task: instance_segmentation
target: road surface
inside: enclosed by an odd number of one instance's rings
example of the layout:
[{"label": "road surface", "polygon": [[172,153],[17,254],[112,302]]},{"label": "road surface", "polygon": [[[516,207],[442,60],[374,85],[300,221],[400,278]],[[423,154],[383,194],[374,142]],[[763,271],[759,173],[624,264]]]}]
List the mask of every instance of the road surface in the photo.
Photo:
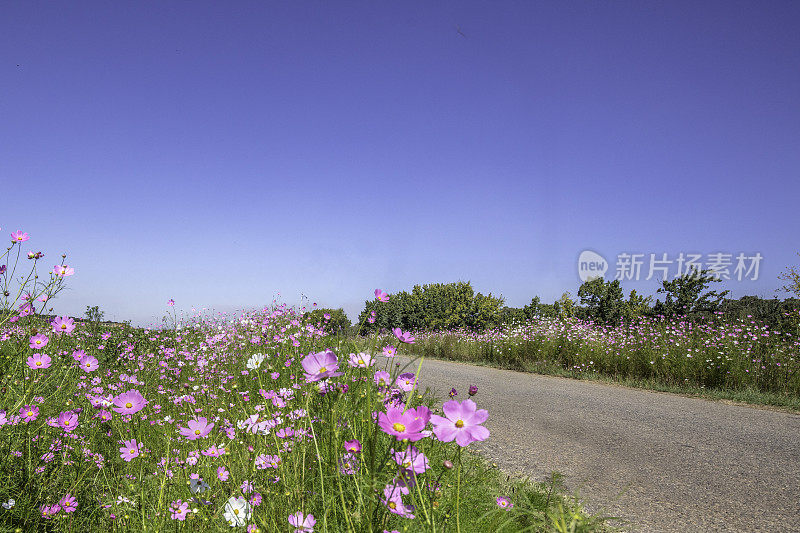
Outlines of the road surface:
[{"label": "road surface", "polygon": [[[800,415],[597,383],[509,371],[426,358],[421,371],[421,388],[431,387],[442,399],[455,386],[460,401],[467,397],[468,385],[475,384],[480,390],[473,399],[490,413],[485,426],[492,432],[488,440],[470,445],[510,474],[519,474],[543,482],[552,470],[564,474],[568,490],[579,491],[588,510],[626,519],[630,530],[648,532],[735,531],[800,531]],[[408,362],[399,356],[394,362]]]}]

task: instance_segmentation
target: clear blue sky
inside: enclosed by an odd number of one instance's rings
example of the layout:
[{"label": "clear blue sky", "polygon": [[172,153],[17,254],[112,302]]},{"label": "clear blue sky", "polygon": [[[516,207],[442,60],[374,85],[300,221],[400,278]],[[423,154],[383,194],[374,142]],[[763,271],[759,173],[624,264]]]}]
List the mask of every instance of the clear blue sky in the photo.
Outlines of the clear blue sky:
[{"label": "clear blue sky", "polygon": [[[800,2],[704,2],[5,2],[0,8],[0,221],[3,236],[19,228],[32,234],[29,249],[42,250],[52,265],[64,250],[76,271],[55,307],[60,314],[81,315],[87,305],[99,305],[109,318],[145,323],[163,314],[168,297],[182,310],[205,307],[228,311],[268,304],[278,292],[287,303],[298,304],[301,293],[322,306],[343,307],[354,318],[377,287],[392,293],[422,283],[470,280],[477,291],[505,296],[508,306],[522,306],[537,294],[547,302],[578,288],[577,257],[588,248],[613,261],[618,252],[763,254],[758,281],[724,282],[734,295],[774,296],[779,272],[798,261],[800,225]],[[624,288],[652,294],[657,282],[623,282]]]}]

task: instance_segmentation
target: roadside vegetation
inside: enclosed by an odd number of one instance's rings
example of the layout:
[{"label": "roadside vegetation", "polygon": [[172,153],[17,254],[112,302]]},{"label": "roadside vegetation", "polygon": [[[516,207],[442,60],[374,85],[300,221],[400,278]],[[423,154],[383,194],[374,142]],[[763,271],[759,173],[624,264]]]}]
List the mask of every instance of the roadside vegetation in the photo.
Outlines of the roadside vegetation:
[{"label": "roadside vegetation", "polygon": [[[626,299],[619,282],[596,278],[583,283],[578,290],[579,300],[573,300],[567,292],[553,304],[543,304],[537,297],[522,309],[504,307],[502,298],[476,293],[468,282],[415,286],[412,291],[390,296],[387,307],[378,308],[374,302],[367,302],[353,333],[364,338],[376,331],[383,335],[382,342],[391,342],[391,330],[398,327],[412,332],[417,342],[407,350],[414,354],[530,372],[606,381],[658,390],[800,410],[800,299],[770,300],[749,296],[735,300],[726,298],[728,293],[711,290],[711,285],[718,282],[709,271],[695,271],[673,280],[665,280],[658,292],[662,298],[656,301],[632,291]],[[782,274],[785,292],[800,297],[796,267]]]}]

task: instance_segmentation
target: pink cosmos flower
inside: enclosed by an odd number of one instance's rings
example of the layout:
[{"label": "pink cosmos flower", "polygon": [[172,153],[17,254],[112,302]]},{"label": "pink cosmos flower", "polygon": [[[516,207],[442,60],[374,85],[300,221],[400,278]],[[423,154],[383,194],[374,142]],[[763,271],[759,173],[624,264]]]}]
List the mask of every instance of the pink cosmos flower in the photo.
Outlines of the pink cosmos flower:
[{"label": "pink cosmos flower", "polygon": [[47,519],[51,519],[53,516],[57,515],[60,511],[60,506],[57,504],[50,506],[43,505],[40,507],[40,511],[43,518]]},{"label": "pink cosmos flower", "polygon": [[462,447],[466,446],[472,442],[485,440],[490,434],[489,430],[480,425],[488,419],[488,412],[484,409],[476,410],[476,404],[471,399],[467,399],[462,402],[451,400],[443,404],[444,417],[433,415],[430,420],[435,425],[433,432],[439,441],[448,442],[455,440],[458,445]]},{"label": "pink cosmos flower", "polygon": [[496,500],[498,506],[504,509],[508,510],[512,508],[513,508],[514,504],[510,502],[507,498],[503,497],[497,497]]},{"label": "pink cosmos flower", "polygon": [[49,341],[48,337],[43,334],[38,334],[29,338],[29,340],[31,349],[39,349],[43,348],[47,345]]},{"label": "pink cosmos flower", "polygon": [[103,422],[110,421],[112,418],[112,413],[106,410],[101,410],[97,413],[96,418],[100,419],[102,423]]},{"label": "pink cosmos flower", "polygon": [[335,354],[330,350],[317,353],[312,353],[306,356],[301,363],[305,371],[305,379],[309,382],[315,382],[330,377],[342,376],[342,372],[337,372],[338,368],[338,360]]},{"label": "pink cosmos flower", "polygon": [[360,442],[356,439],[348,441],[344,441],[344,447],[347,452],[358,453],[362,452],[362,447]]},{"label": "pink cosmos flower", "polygon": [[378,418],[379,425],[385,433],[395,436],[398,441],[406,439],[412,442],[419,440],[425,437],[422,432],[431,418],[431,412],[426,406],[420,406],[415,409],[409,409],[405,410],[395,407],[390,406],[385,413],[379,413]]},{"label": "pink cosmos flower", "polygon": [[77,349],[79,350],[75,350],[72,354],[73,359],[77,360],[75,361],[80,361],[81,359],[87,355],[83,350]]},{"label": "pink cosmos flower", "polygon": [[77,503],[75,498],[68,492],[59,502],[62,510],[66,513],[70,513],[74,512],[77,508]]},{"label": "pink cosmos flower", "polygon": [[398,376],[395,383],[397,387],[406,392],[410,392],[414,389],[416,377],[414,373],[403,373]]},{"label": "pink cosmos flower", "polygon": [[429,469],[429,465],[428,460],[424,453],[418,450],[413,446],[409,446],[406,450],[398,452],[392,451],[395,462],[403,468],[412,472],[419,474],[423,473]]},{"label": "pink cosmos flower", "polygon": [[404,505],[402,498],[403,493],[408,493],[408,489],[405,489],[401,486],[389,484],[384,489],[384,497],[383,502],[392,513],[397,514],[405,518],[413,519],[415,517],[412,513],[413,507]]},{"label": "pink cosmos flower", "polygon": [[83,357],[80,361],[80,366],[84,371],[89,372],[96,370],[99,366],[98,360],[92,356],[88,355]]},{"label": "pink cosmos flower", "polygon": [[171,518],[176,520],[182,521],[186,520],[189,504],[188,502],[183,502],[179,499],[180,500],[174,501],[170,504],[170,509],[172,513]]},{"label": "pink cosmos flower", "polygon": [[354,368],[366,368],[373,365],[375,361],[374,360],[371,355],[364,353],[359,353],[357,354],[350,354],[349,359],[349,365]]},{"label": "pink cosmos flower", "polygon": [[88,398],[92,407],[97,408],[101,408],[107,407],[113,405],[113,396],[106,396],[98,395],[96,396],[92,395],[88,395]]},{"label": "pink cosmos flower", "polygon": [[143,398],[139,391],[134,389],[118,395],[113,398],[113,404],[117,407],[113,407],[113,410],[121,414],[134,414],[143,409],[148,402]]},{"label": "pink cosmos flower", "polygon": [[224,482],[225,480],[226,482],[229,477],[229,473],[224,466],[220,466],[217,470],[217,476],[219,480]]},{"label": "pink cosmos flower", "polygon": [[21,243],[29,240],[29,234],[20,230],[11,233],[11,239],[12,243]]},{"label": "pink cosmos flower", "polygon": [[172,307],[175,304],[174,299],[169,299],[167,303],[167,305]]},{"label": "pink cosmos flower", "polygon": [[314,526],[316,523],[314,516],[310,514],[306,516],[302,512],[298,511],[288,517],[288,521],[292,527],[295,527],[294,533],[312,533],[314,530]]},{"label": "pink cosmos flower", "polygon": [[375,289],[374,293],[375,295],[376,300],[383,302],[388,302],[389,300],[389,295],[381,290],[382,289]]},{"label": "pink cosmos flower", "polygon": [[21,408],[19,412],[21,417],[23,421],[27,422],[31,422],[37,419],[39,412],[38,406],[32,405],[26,405]]},{"label": "pink cosmos flower", "polygon": [[45,354],[38,353],[27,358],[27,362],[28,366],[32,369],[45,369],[51,366],[51,357]]},{"label": "pink cosmos flower", "polygon": [[64,277],[69,276],[74,274],[74,268],[70,267],[67,265],[54,265],[53,274],[58,277]]},{"label": "pink cosmos flower", "polygon": [[382,354],[388,358],[393,358],[397,353],[395,346],[391,345],[387,345],[383,350]]},{"label": "pink cosmos flower", "polygon": [[388,372],[379,370],[375,372],[374,377],[375,384],[379,387],[388,387],[391,381],[391,377]]},{"label": "pink cosmos flower", "polygon": [[214,426],[214,423],[209,424],[207,418],[203,417],[195,420],[189,420],[187,424],[189,427],[184,427],[178,426],[179,432],[189,440],[194,440],[205,437],[210,433]]},{"label": "pink cosmos flower", "polygon": [[395,336],[399,341],[404,343],[413,344],[415,339],[410,332],[404,332],[399,328],[394,328],[392,331]]},{"label": "pink cosmos flower", "polygon": [[67,316],[63,317],[58,317],[54,319],[51,323],[54,332],[59,333],[64,333],[68,334],[72,333],[75,328],[74,320]]},{"label": "pink cosmos flower", "polygon": [[73,411],[66,411],[59,414],[57,421],[59,426],[67,432],[71,432],[77,427],[78,423],[78,414]]},{"label": "pink cosmos flower", "polygon": [[132,439],[123,441],[123,445],[119,449],[120,453],[120,457],[126,461],[126,462],[130,462],[133,458],[140,456],[140,443],[137,443],[136,439]]},{"label": "pink cosmos flower", "polygon": [[358,456],[353,453],[348,452],[341,457],[339,461],[339,469],[342,474],[347,475],[351,475],[355,474],[359,467],[360,462]]},{"label": "pink cosmos flower", "polygon": [[217,446],[212,444],[212,445],[201,453],[205,456],[214,457],[220,457],[226,453],[226,449],[217,447]]}]

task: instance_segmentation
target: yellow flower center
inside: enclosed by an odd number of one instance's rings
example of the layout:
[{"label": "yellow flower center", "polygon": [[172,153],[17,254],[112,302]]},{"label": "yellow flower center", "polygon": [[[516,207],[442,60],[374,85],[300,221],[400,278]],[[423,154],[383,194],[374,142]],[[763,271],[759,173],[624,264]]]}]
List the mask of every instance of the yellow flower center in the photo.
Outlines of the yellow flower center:
[{"label": "yellow flower center", "polygon": [[397,508],[397,506],[395,502],[394,501],[390,501],[388,504],[388,507],[393,510]]},{"label": "yellow flower center", "polygon": [[325,367],[321,367],[319,371],[321,373],[327,372],[327,368]]},{"label": "yellow flower center", "polygon": [[129,450],[129,452],[131,455],[135,454],[137,450],[132,448],[132,449]]},{"label": "yellow flower center", "polygon": [[198,435],[202,434],[200,433],[202,432],[198,429],[199,430],[195,430],[195,434]]},{"label": "yellow flower center", "polygon": [[393,429],[399,433],[405,432],[406,428],[406,426],[400,423],[394,423],[393,425]]},{"label": "yellow flower center", "polygon": [[130,408],[129,409],[133,407],[133,404],[130,402],[128,402],[125,404],[126,408]]},{"label": "yellow flower center", "polygon": [[32,411],[28,411],[27,414],[28,418],[29,417],[33,416],[33,412]]},{"label": "yellow flower center", "polygon": [[238,508],[236,509],[233,510],[233,511],[235,515],[238,515],[240,511]]},{"label": "yellow flower center", "polygon": [[464,426],[464,422],[463,421],[459,419],[455,424],[456,427],[458,428],[462,428]]},{"label": "yellow flower center", "polygon": [[70,422],[69,420],[64,420],[64,422],[63,422],[65,426],[69,426]]},{"label": "yellow flower center", "polygon": [[37,361],[36,364],[36,366],[41,366],[42,364],[42,362],[41,361]]},{"label": "yellow flower center", "polygon": [[365,364],[363,360],[361,359],[359,359],[358,362],[358,364],[362,365]]}]

